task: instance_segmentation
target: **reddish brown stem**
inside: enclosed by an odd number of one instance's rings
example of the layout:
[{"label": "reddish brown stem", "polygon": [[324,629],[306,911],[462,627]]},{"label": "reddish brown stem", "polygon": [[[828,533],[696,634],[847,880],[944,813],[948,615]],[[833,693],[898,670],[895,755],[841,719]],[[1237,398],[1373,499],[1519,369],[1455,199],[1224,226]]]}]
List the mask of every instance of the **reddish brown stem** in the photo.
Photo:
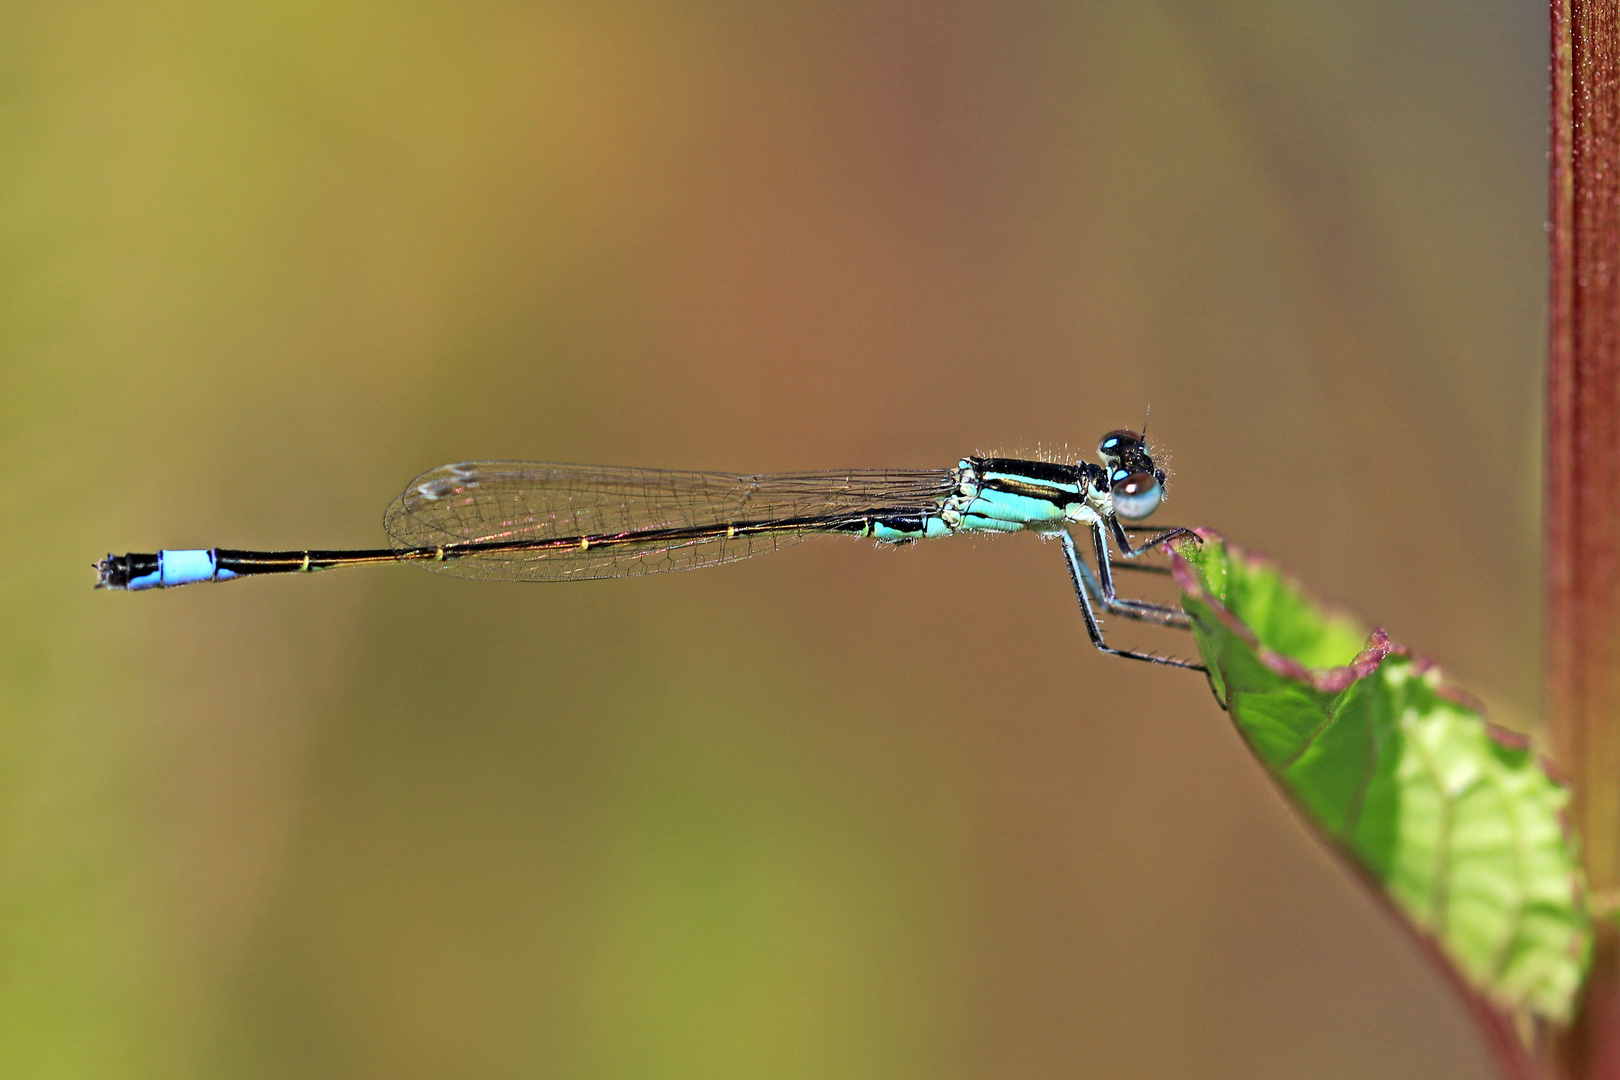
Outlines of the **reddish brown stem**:
[{"label": "reddish brown stem", "polygon": [[[1620,0],[1552,0],[1551,280],[1546,469],[1547,709],[1556,751],[1573,784],[1572,820],[1582,839],[1587,878],[1593,889],[1611,890],[1620,884],[1620,407],[1620,136]],[[1582,1010],[1573,1028],[1555,1039],[1555,1063],[1569,1080],[1620,1077],[1620,942],[1611,930],[1600,927],[1594,965]]]}]

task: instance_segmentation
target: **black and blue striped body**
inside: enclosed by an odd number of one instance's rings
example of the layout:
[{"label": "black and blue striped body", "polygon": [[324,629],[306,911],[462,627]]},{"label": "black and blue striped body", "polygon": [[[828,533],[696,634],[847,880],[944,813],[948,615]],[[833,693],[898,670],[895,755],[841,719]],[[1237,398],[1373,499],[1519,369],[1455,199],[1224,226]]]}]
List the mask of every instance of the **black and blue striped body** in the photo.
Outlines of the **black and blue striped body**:
[{"label": "black and blue striped body", "polygon": [[[1094,521],[1107,514],[1108,475],[1099,465],[974,457],[934,474],[906,474],[883,485],[861,480],[872,493],[864,505],[845,505],[858,499],[821,496],[815,513],[771,513],[784,506],[784,498],[738,497],[734,516],[717,509],[699,523],[672,522],[665,506],[660,518],[615,529],[567,529],[553,510],[544,526],[514,527],[511,517],[496,523],[477,522],[482,530],[476,537],[371,550],[262,552],[230,549],[171,549],[149,554],[110,555],[98,565],[101,587],[139,591],[258,575],[309,572],[342,566],[399,561],[445,564],[525,557],[552,566],[585,557],[630,559],[684,548],[738,546],[768,538],[777,543],[815,533],[857,535],[896,545],[964,533],[1054,532],[1071,522]],[[449,466],[412,485],[390,511],[390,519],[418,512],[412,507],[454,507],[458,497],[470,502],[480,485],[475,466]],[[844,492],[863,474],[807,474],[831,491]],[[743,477],[735,483],[760,489],[785,478]],[[916,496],[917,477],[927,477],[935,492],[922,499]],[[662,475],[648,470],[637,477],[643,489]],[[571,493],[573,515],[584,525],[578,493]],[[639,489],[625,495],[626,507],[646,495]],[[796,496],[800,505],[815,501],[801,491]],[[710,474],[667,474],[676,477],[706,477]],[[593,496],[608,497],[612,492],[592,490]]]},{"label": "black and blue striped body", "polygon": [[[412,562],[443,573],[485,580],[560,581],[632,576],[709,566],[750,557],[818,534],[856,535],[895,545],[965,533],[1033,532],[1059,540],[1090,637],[1096,648],[1111,655],[1197,669],[1193,663],[1106,645],[1092,604],[1128,618],[1186,629],[1187,616],[1175,608],[1116,596],[1110,566],[1110,542],[1128,559],[1180,537],[1197,539],[1192,530],[1171,527],[1141,546],[1133,543],[1121,522],[1140,522],[1155,512],[1164,496],[1165,473],[1152,460],[1144,436],[1123,428],[1106,434],[1099,444],[1100,466],[992,457],[964,457],[953,470],[859,470],[748,475],[497,461],[448,464],[418,476],[383,514],[392,547],[366,550],[252,551],[232,549],[178,549],[108,556],[96,564],[99,588],[138,591],[383,562]],[[1095,575],[1082,562],[1068,527],[1083,523],[1091,533],[1097,565]]]},{"label": "black and blue striped body", "polygon": [[974,477],[974,497],[963,510],[961,528],[965,531],[1015,532],[1027,529],[1046,531],[1095,515],[1107,487],[1101,467],[1087,463],[1074,465],[1017,459],[979,458],[965,460],[959,468]]},{"label": "black and blue striped body", "polygon": [[1027,530],[1050,531],[1095,513],[1099,494],[1107,491],[1102,468],[1085,463],[1074,465],[1018,459],[968,458],[958,463],[956,493],[941,501],[938,512],[869,519],[856,533],[883,541],[900,543],[970,532],[1010,533]]}]

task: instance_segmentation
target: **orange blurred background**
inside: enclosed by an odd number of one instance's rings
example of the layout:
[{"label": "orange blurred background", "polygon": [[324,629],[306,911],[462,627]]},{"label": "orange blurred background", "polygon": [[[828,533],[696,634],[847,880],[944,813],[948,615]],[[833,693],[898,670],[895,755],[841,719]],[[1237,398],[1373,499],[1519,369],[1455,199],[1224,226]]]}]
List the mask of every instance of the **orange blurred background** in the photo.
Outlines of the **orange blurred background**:
[{"label": "orange blurred background", "polygon": [[[0,576],[0,1074],[21,1077],[884,1077],[1483,1077],[1488,1067],[1464,1016],[1401,933],[1291,815],[1196,677],[1102,658],[1088,644],[1055,547],[1024,537],[885,550],[837,538],[705,573],[564,587],[496,586],[389,568],[144,595],[97,594],[88,564],[111,549],[379,546],[382,508],[417,472],[445,461],[497,457],[754,471],[855,466],[947,467],[971,451],[1081,453],[1152,406],[1152,440],[1174,452],[1167,522],[1218,527],[1439,661],[1510,726],[1533,727],[1538,709],[1538,444],[1544,284],[1545,15],[1534,5],[1491,3],[736,4],[340,3],[13,4],[0,13],[0,428],[17,511]],[[1122,641],[1185,653],[1191,642],[1111,623]]]}]

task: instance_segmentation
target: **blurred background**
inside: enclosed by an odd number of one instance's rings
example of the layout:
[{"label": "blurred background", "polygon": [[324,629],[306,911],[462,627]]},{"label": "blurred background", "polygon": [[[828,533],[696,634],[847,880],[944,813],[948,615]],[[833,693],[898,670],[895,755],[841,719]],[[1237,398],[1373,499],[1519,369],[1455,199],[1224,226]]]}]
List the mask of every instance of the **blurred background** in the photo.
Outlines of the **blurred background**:
[{"label": "blurred background", "polygon": [[[7,4],[0,13],[0,435],[16,511],[0,582],[0,1073],[18,1078],[1484,1077],[1488,1068],[1465,1016],[1393,923],[1287,810],[1196,676],[1101,658],[1088,644],[1055,547],[1028,537],[931,543],[896,552],[837,537],[705,573],[561,586],[478,584],[392,567],[138,596],[93,592],[92,559],[155,547],[377,547],[382,509],[414,474],[445,461],[493,457],[738,470],[949,465],[971,451],[1090,455],[1102,431],[1141,423],[1173,457],[1166,522],[1221,528],[1440,662],[1508,725],[1534,730],[1538,708],[1538,444],[1544,284],[1545,15],[1534,3],[1157,1],[1127,3],[158,3]],[[1115,623],[1121,641],[1186,654],[1191,642]]]}]

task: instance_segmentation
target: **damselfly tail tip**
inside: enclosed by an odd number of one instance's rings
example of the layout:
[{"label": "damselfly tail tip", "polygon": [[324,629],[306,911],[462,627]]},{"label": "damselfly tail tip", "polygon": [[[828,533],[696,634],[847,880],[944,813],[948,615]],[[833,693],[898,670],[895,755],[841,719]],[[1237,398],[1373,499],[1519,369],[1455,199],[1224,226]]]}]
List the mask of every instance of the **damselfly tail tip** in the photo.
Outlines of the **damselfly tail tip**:
[{"label": "damselfly tail tip", "polygon": [[97,570],[98,578],[95,587],[99,589],[123,590],[128,588],[132,577],[136,571],[136,562],[150,556],[130,555],[115,555],[110,552],[106,558],[91,565]]},{"label": "damselfly tail tip", "polygon": [[114,588],[121,588],[127,580],[127,573],[120,565],[121,561],[119,557],[109,552],[106,558],[92,564],[98,575],[95,588],[99,589]]}]

